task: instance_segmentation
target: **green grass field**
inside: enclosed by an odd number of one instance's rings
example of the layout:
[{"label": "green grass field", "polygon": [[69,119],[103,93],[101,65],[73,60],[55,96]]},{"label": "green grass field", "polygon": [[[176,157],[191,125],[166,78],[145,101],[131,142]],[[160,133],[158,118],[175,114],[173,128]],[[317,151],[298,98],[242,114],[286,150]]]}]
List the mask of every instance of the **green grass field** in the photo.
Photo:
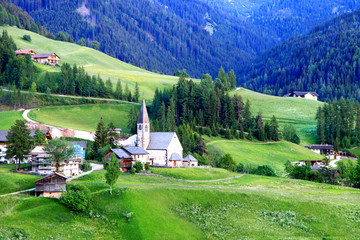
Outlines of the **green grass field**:
[{"label": "green grass field", "polygon": [[315,153],[307,149],[302,146],[287,142],[271,142],[267,143],[257,142],[246,142],[234,140],[230,140],[206,138],[207,146],[210,149],[216,147],[223,151],[224,153],[228,153],[232,155],[233,159],[238,163],[242,163],[245,165],[249,164],[257,166],[258,165],[269,165],[274,169],[280,172],[284,170],[284,165],[288,159],[292,162],[303,160],[310,160],[323,159],[323,156]]},{"label": "green grass field", "polygon": [[15,169],[15,165],[0,165],[0,195],[3,194],[14,192],[21,190],[29,189],[35,187],[34,181],[42,177],[31,175],[19,174],[10,172],[11,169]]},{"label": "green grass field", "polygon": [[9,129],[15,124],[16,120],[23,120],[22,116],[23,112],[24,111],[0,111],[0,130],[7,130]]},{"label": "green grass field", "polygon": [[[88,73],[92,75],[100,75],[105,81],[109,78],[115,83],[118,79],[122,80],[123,84],[129,84],[130,89],[134,89],[136,81],[139,84],[141,96],[147,99],[152,99],[154,92],[156,88],[162,89],[165,87],[169,87],[176,83],[178,79],[177,77],[153,73],[118,60],[105,54],[90,48],[80,46],[76,44],[52,40],[26,30],[10,27],[0,27],[1,31],[6,30],[14,39],[16,44],[19,49],[31,49],[38,53],[54,52],[60,56],[62,62],[83,66]],[[42,70],[45,70],[53,72],[59,72],[60,68],[57,67],[41,66]],[[32,40],[31,42],[21,40],[24,34],[30,35]]]},{"label": "green grass field", "polygon": [[316,132],[316,122],[315,118],[318,107],[322,106],[324,103],[322,102],[296,98],[286,98],[267,95],[241,88],[240,90],[232,91],[232,95],[236,94],[241,95],[245,103],[248,99],[251,104],[251,110],[254,115],[260,112],[262,112],[264,119],[270,119],[274,114],[279,121],[281,126],[288,123],[290,124],[294,124],[301,139],[301,144],[304,145],[316,143],[317,139]]},{"label": "green grass field", "polygon": [[[79,179],[71,184],[77,183],[90,187],[92,194],[92,209],[96,216],[91,218],[87,216],[71,212],[55,199],[28,197],[0,197],[0,239],[10,239],[20,235],[29,239],[221,239],[356,239],[360,233],[359,223],[360,215],[359,190],[342,187],[295,180],[246,175],[244,177],[224,182],[208,183],[191,183],[160,178],[129,175],[122,175],[114,188],[114,194],[110,197],[108,187],[104,181],[104,170]],[[125,216],[131,215],[128,221]]]},{"label": "green grass field", "polygon": [[177,179],[192,180],[211,180],[222,179],[239,176],[240,174],[225,170],[226,169],[214,168],[209,168],[211,169],[203,168],[176,168],[172,169],[162,168],[154,168],[150,170],[153,172],[151,173],[172,177]]},{"label": "green grass field", "polygon": [[113,121],[115,127],[122,128],[124,133],[129,133],[129,130],[127,126],[128,112],[131,107],[139,108],[141,106],[128,103],[123,103],[121,104],[88,105],[54,107],[42,108],[38,110],[33,110],[29,113],[29,117],[34,120],[54,126],[87,131],[95,131],[98,123],[101,117],[103,117],[104,122],[106,125]]}]

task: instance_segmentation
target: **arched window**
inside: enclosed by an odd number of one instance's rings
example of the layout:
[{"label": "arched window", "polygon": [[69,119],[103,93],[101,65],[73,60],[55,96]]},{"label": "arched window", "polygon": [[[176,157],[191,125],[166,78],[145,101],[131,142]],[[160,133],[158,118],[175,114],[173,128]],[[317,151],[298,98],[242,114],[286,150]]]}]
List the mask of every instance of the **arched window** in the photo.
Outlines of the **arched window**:
[{"label": "arched window", "polygon": [[148,132],[148,126],[146,124],[145,128],[145,132]]},{"label": "arched window", "polygon": [[139,125],[139,130],[143,129],[142,128],[142,125]]}]

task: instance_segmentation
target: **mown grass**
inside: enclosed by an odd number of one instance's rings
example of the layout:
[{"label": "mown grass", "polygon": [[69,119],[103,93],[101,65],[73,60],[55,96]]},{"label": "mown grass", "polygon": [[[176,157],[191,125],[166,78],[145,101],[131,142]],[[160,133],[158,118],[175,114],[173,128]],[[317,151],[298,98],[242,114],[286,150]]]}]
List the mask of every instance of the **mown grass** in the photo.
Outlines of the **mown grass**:
[{"label": "mown grass", "polygon": [[207,141],[207,146],[209,149],[217,147],[225,153],[229,153],[237,163],[242,163],[245,165],[249,164],[257,166],[260,165],[269,165],[274,169],[278,171],[284,171],[284,165],[288,159],[292,162],[303,160],[310,160],[323,159],[323,156],[315,153],[307,149],[302,146],[287,142],[246,142],[235,140],[226,140],[217,138],[213,139],[209,138]]},{"label": "mown grass", "polygon": [[15,165],[0,165],[0,195],[15,192],[21,190],[29,189],[35,187],[34,181],[40,178],[39,176],[22,174],[14,173],[10,172],[11,169],[15,169]]},{"label": "mown grass", "polygon": [[239,174],[224,169],[214,168],[175,168],[171,169],[165,168],[155,168],[151,169],[152,174],[153,173],[171,177],[178,179],[191,180],[211,180],[222,179],[239,176]]},{"label": "mown grass", "polygon": [[30,111],[29,116],[33,120],[54,126],[79,130],[90,131],[95,131],[101,117],[102,117],[105,124],[108,125],[111,121],[118,128],[122,128],[124,133],[130,133],[127,125],[128,119],[128,112],[131,107],[140,108],[140,106],[138,105],[124,103],[122,104],[91,105],[72,106],[52,107],[37,109]]},{"label": "mown grass", "polygon": [[15,124],[16,120],[20,120],[24,119],[22,117],[23,111],[0,111],[0,130],[8,130]]},{"label": "mown grass", "polygon": [[[99,75],[106,81],[109,77],[115,84],[120,78],[125,86],[126,82],[130,89],[134,89],[136,82],[138,82],[140,89],[140,95],[148,99],[151,99],[156,88],[162,89],[166,87],[170,87],[177,82],[178,78],[171,76],[153,73],[126,63],[100,52],[90,48],[80,46],[76,44],[52,40],[26,30],[10,27],[1,26],[0,31],[6,30],[13,38],[16,44],[19,49],[32,49],[38,53],[54,52],[60,56],[62,62],[83,66],[88,73],[92,75]],[[61,68],[55,67],[42,66],[42,70],[46,70],[52,72],[59,72]],[[21,40],[24,34],[30,35],[32,40],[31,42]]]},{"label": "mown grass", "polygon": [[30,239],[143,239],[325,239],[356,239],[360,233],[359,225],[360,219],[359,190],[304,181],[248,175],[241,178],[215,183],[190,183],[159,178],[129,175],[123,174],[114,188],[114,193],[111,197],[103,177],[105,171],[99,171],[79,179],[76,183],[88,186],[92,192],[92,210],[96,216],[92,218],[73,213],[53,199],[13,196],[0,199],[0,238],[11,238],[16,232],[22,232]]},{"label": "mown grass", "polygon": [[267,95],[242,88],[240,90],[232,91],[231,94],[234,95],[236,94],[241,95],[245,103],[248,99],[251,104],[251,110],[254,115],[260,112],[262,112],[264,119],[270,119],[274,114],[279,121],[281,126],[285,124],[294,124],[301,138],[301,144],[304,145],[316,143],[317,139],[316,134],[316,122],[315,118],[318,107],[323,106],[323,102],[304,99],[296,98],[286,98]]}]

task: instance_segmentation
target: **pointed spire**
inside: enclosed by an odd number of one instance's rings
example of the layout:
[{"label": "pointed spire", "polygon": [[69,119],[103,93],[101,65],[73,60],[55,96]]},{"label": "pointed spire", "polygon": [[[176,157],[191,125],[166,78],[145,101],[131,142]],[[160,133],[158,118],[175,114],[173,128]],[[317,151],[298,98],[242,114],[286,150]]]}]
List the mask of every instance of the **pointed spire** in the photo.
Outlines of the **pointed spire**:
[{"label": "pointed spire", "polygon": [[146,106],[145,100],[143,97],[142,104],[140,110],[140,111],[137,123],[139,124],[140,123],[149,123],[149,119]]}]

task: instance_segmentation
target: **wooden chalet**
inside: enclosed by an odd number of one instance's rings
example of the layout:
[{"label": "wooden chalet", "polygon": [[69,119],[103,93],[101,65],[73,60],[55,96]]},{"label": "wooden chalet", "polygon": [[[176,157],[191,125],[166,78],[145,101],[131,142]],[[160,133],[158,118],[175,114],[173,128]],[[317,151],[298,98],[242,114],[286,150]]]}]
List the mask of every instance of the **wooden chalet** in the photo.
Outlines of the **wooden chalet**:
[{"label": "wooden chalet", "polygon": [[67,178],[64,176],[58,173],[54,172],[40,179],[35,181],[35,186],[36,184],[35,191],[35,196],[40,197],[60,198],[61,195],[63,191],[66,191],[66,182]]},{"label": "wooden chalet", "polygon": [[35,61],[41,64],[45,64],[47,63],[54,66],[58,64],[60,60],[60,57],[55,53],[41,53],[39,54],[35,54],[34,57],[34,61]]},{"label": "wooden chalet", "polygon": [[106,162],[109,163],[111,158],[112,153],[114,153],[119,162],[119,166],[122,172],[130,172],[131,169],[133,165],[136,161],[139,161],[143,163],[148,161],[149,153],[139,147],[125,147],[122,149],[112,149],[107,152],[104,156],[106,158]]},{"label": "wooden chalet", "polygon": [[30,55],[32,60],[34,60],[34,56],[36,55],[36,52],[30,49],[25,49],[27,50],[16,50],[15,52],[16,56],[21,56]]}]

